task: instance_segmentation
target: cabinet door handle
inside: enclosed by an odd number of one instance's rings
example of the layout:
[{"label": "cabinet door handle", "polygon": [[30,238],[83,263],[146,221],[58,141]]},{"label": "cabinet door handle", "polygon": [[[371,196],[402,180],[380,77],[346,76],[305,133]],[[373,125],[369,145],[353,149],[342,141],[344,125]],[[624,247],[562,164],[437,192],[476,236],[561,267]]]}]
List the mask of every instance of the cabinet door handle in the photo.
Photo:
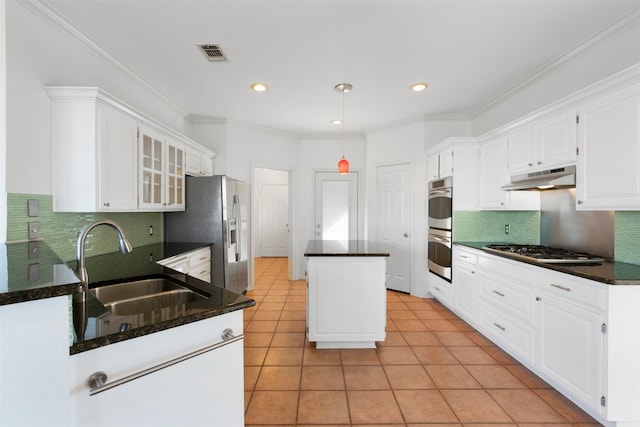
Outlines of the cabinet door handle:
[{"label": "cabinet door handle", "polygon": [[555,284],[551,283],[550,286],[560,289],[564,291],[571,292],[571,288],[570,288]]},{"label": "cabinet door handle", "polygon": [[496,290],[491,291],[495,294],[496,294],[501,297],[503,297],[506,295]]},{"label": "cabinet door handle", "polygon": [[536,301],[540,301],[543,299],[540,297],[536,297],[536,299],[535,297]]},{"label": "cabinet door handle", "polygon": [[579,205],[583,204],[584,202],[582,200],[578,200],[577,203]]},{"label": "cabinet door handle", "polygon": [[106,207],[109,207],[110,205],[110,203],[108,202],[106,202],[102,204]]},{"label": "cabinet door handle", "polygon": [[494,326],[503,331],[507,330],[506,329],[506,328],[497,323],[493,323]]},{"label": "cabinet door handle", "polygon": [[[222,332],[223,341],[214,344],[165,362],[151,367],[111,382],[99,385],[94,382],[95,387],[90,383],[89,395],[92,396],[118,386],[145,376],[203,354],[243,339],[243,334],[234,336],[232,330],[228,328]],[[104,374],[104,379],[106,382],[106,374],[100,371],[93,374],[89,379],[89,381],[97,375],[101,378],[100,374]],[[225,334],[229,334],[229,338],[225,338]]]}]

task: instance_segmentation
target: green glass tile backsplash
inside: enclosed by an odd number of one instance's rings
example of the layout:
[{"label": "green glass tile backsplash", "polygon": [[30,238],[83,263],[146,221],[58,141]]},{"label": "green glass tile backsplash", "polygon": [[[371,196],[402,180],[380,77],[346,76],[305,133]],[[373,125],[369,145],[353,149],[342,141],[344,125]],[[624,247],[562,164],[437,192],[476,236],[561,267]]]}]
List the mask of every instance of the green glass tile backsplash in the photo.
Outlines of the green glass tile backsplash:
[{"label": "green glass tile backsplash", "polygon": [[635,264],[640,264],[640,211],[617,211],[615,214],[615,224],[614,228],[615,238],[615,259],[617,261]]},{"label": "green glass tile backsplash", "polygon": [[[453,240],[460,242],[502,242],[528,244],[539,244],[540,238],[540,211],[455,211],[453,215]],[[509,224],[510,234],[505,234],[505,224]]]},{"label": "green glass tile backsplash", "polygon": [[[70,261],[76,259],[76,244],[78,232],[87,224],[97,219],[109,219],[118,223],[123,229],[130,243],[135,247],[158,243],[162,241],[161,229],[162,219],[162,214],[157,212],[117,213],[52,213],[52,197],[48,195],[36,195],[7,193],[7,242],[24,241],[28,240],[28,222],[39,222],[39,231],[40,237],[63,261]],[[98,227],[91,232],[86,241],[86,257],[118,251],[117,237],[109,227]],[[39,217],[28,217],[28,199],[36,199],[39,204]],[[149,226],[153,226],[153,235],[149,237]]]}]

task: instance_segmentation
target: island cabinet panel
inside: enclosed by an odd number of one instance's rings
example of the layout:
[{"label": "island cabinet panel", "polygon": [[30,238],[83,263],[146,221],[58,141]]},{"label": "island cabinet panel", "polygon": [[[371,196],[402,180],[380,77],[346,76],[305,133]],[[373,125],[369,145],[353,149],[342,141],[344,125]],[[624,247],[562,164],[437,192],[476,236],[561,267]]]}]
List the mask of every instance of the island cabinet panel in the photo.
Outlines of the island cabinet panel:
[{"label": "island cabinet panel", "polygon": [[308,337],[310,342],[316,342],[316,348],[375,348],[375,341],[384,341],[386,321],[386,290],[385,285],[386,257],[359,257],[346,256],[342,257],[308,257]]},{"label": "island cabinet panel", "polygon": [[[244,425],[244,403],[242,311],[233,312],[76,354],[71,357],[71,413],[73,426],[210,426],[231,427]],[[87,382],[95,372],[105,372],[107,385],[120,380],[132,379],[110,388],[94,388]],[[235,338],[222,337],[227,328]]]}]

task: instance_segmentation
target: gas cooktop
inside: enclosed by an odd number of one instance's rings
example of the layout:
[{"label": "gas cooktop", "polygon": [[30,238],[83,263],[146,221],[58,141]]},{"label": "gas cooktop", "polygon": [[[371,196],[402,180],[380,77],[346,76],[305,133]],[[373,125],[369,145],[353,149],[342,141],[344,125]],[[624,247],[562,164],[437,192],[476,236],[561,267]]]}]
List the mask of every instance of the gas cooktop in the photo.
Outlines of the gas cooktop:
[{"label": "gas cooktop", "polygon": [[519,258],[527,259],[542,263],[569,264],[597,264],[606,261],[602,257],[595,255],[582,252],[577,252],[570,250],[539,245],[501,244],[490,244],[482,248],[488,251],[499,253]]}]

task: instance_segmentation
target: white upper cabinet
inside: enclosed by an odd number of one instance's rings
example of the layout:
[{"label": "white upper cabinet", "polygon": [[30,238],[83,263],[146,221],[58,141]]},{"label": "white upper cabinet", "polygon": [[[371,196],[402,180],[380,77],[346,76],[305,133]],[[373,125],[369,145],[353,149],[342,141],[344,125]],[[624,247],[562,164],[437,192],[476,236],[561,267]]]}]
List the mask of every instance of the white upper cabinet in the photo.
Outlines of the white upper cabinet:
[{"label": "white upper cabinet", "polygon": [[79,93],[77,98],[70,99],[66,91],[48,87],[48,92],[53,102],[52,138],[53,210],[60,212],[104,212],[135,211],[137,207],[137,124],[133,118],[101,101],[96,96],[96,90],[87,90]]},{"label": "white upper cabinet", "polygon": [[477,138],[469,137],[454,137],[445,140],[427,151],[427,165],[428,181],[452,176],[454,189],[453,210],[477,210],[479,203],[478,191],[479,157],[479,144]]},{"label": "white upper cabinet", "polygon": [[507,139],[503,137],[492,141],[484,143],[480,149],[480,209],[507,209],[509,200],[509,193],[500,188],[508,182],[507,159]]},{"label": "white upper cabinet", "polygon": [[185,172],[187,175],[198,176],[212,176],[214,172],[213,167],[213,156],[207,153],[190,146],[186,147],[186,157]]},{"label": "white upper cabinet", "polygon": [[139,208],[145,210],[161,211],[174,210],[184,210],[184,163],[185,159],[184,148],[161,133],[147,128],[141,128],[139,137],[140,171]]},{"label": "white upper cabinet", "polygon": [[197,169],[204,175],[213,173],[213,161],[214,153],[193,141],[139,113],[97,88],[69,87],[47,87],[46,90],[52,102],[52,176],[53,210],[59,212],[117,212],[183,210],[185,205],[184,192],[186,153],[187,147],[206,160],[199,162]]},{"label": "white upper cabinet", "polygon": [[578,149],[576,197],[578,209],[589,210],[640,210],[640,83],[634,83],[609,94],[582,105],[579,109]]},{"label": "white upper cabinet", "polygon": [[569,110],[549,117],[543,118],[534,123],[516,130],[508,135],[508,161],[510,174],[533,172],[576,163],[576,110]]},{"label": "white upper cabinet", "polygon": [[531,171],[538,165],[537,156],[537,151],[535,143],[535,130],[534,126],[528,126],[524,128],[514,132],[508,136],[508,169],[511,174],[519,172]]},{"label": "white upper cabinet", "polygon": [[428,156],[427,161],[428,181],[447,177],[453,175],[453,148],[446,148],[439,152]]},{"label": "white upper cabinet", "polygon": [[572,109],[541,120],[537,126],[537,145],[538,153],[536,164],[542,168],[547,169],[576,163],[576,152],[577,140],[576,136],[577,120],[577,115],[576,111]]},{"label": "white upper cabinet", "polygon": [[480,209],[485,210],[539,210],[540,204],[540,197],[539,192],[529,191],[504,191],[501,187],[510,182],[508,167],[508,141],[507,137],[503,136],[483,143],[480,149]]}]

